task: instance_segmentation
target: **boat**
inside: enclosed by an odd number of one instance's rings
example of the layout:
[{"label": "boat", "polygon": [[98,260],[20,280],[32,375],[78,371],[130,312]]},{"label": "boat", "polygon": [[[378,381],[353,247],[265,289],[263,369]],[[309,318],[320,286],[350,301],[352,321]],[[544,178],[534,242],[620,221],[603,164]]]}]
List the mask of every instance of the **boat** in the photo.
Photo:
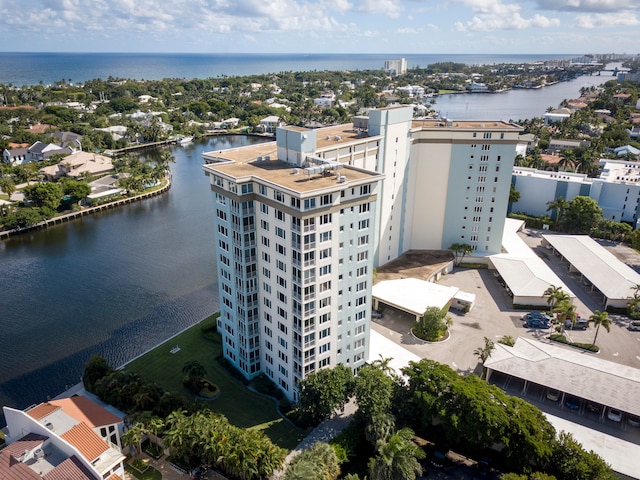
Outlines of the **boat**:
[{"label": "boat", "polygon": [[189,136],[187,137],[183,137],[179,139],[178,140],[178,144],[182,145],[186,145],[192,142],[194,138],[193,136]]}]

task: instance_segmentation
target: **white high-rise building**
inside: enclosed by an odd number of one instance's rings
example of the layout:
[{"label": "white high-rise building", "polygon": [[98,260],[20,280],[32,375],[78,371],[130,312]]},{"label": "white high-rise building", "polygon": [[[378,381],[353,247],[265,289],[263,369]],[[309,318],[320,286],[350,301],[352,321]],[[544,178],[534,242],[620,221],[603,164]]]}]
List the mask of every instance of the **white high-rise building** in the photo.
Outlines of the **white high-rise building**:
[{"label": "white high-rise building", "polygon": [[411,107],[399,106],[369,111],[369,116],[348,124],[314,130],[296,127],[278,128],[276,141],[204,154],[216,204],[216,228],[215,247],[220,293],[220,317],[217,324],[223,338],[223,355],[248,378],[264,371],[293,401],[297,401],[297,381],[321,368],[344,364],[357,369],[367,360],[373,267],[396,258],[409,249],[447,249],[451,243],[469,243],[481,255],[499,252],[519,127],[501,122],[414,122]]},{"label": "white high-rise building", "polygon": [[400,75],[406,73],[407,69],[407,62],[405,58],[394,60],[385,60],[384,65],[384,71],[393,75]]}]

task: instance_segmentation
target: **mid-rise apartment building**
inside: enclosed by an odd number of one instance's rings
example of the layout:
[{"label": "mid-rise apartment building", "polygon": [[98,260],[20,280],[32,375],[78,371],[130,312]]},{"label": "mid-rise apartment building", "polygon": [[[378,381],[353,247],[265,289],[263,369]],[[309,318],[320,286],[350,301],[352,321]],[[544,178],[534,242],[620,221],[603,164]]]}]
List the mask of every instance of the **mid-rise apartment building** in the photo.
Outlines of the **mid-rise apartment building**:
[{"label": "mid-rise apartment building", "polygon": [[358,122],[313,130],[295,127],[278,128],[276,141],[205,154],[205,173],[209,176],[216,203],[216,255],[220,294],[220,315],[218,326],[223,338],[224,355],[248,378],[264,371],[292,400],[297,401],[297,381],[318,369],[344,364],[356,369],[367,360],[373,268],[397,257],[408,249],[446,249],[453,242],[470,243],[479,254],[486,255],[499,252],[519,128],[503,122],[413,122],[411,107],[400,106],[370,111],[367,118],[359,117]]}]

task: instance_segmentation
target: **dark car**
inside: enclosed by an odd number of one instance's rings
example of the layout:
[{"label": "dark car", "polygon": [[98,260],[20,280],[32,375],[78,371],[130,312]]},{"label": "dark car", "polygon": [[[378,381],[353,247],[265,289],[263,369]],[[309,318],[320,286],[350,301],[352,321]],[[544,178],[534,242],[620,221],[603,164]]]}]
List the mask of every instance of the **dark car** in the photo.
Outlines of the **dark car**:
[{"label": "dark car", "polygon": [[550,322],[545,320],[539,319],[531,319],[531,320],[526,321],[525,326],[529,328],[534,328],[547,329],[551,327]]},{"label": "dark car", "polygon": [[526,321],[535,320],[540,320],[549,322],[552,318],[550,316],[543,312],[538,311],[534,311],[529,313],[525,316]]},{"label": "dark car", "polygon": [[569,398],[565,400],[565,405],[568,409],[573,410],[579,410],[580,406],[580,404],[578,400],[573,398]]},{"label": "dark car", "polygon": [[601,412],[601,406],[597,404],[589,402],[588,401],[585,408],[590,412],[596,414],[600,414]]}]

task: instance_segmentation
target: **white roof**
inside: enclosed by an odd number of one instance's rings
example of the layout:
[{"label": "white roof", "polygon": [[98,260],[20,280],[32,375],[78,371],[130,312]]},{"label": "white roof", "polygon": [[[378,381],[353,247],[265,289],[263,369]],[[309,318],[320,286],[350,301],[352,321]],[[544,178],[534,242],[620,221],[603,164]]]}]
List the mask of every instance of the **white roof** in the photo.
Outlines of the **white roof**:
[{"label": "white roof", "polygon": [[640,283],[640,275],[631,268],[620,261],[611,253],[587,235],[543,235],[543,239],[549,243],[601,292],[609,299],[624,299],[634,296],[632,288]]},{"label": "white roof", "polygon": [[434,283],[412,278],[399,279],[382,281],[372,287],[372,296],[380,301],[416,315],[423,315],[428,307],[437,307],[441,309],[447,305],[457,293],[459,289],[455,287],[439,285]]},{"label": "white roof", "polygon": [[625,412],[640,416],[640,369],[600,359],[594,354],[574,349],[570,349],[520,337],[512,348],[496,342],[494,350],[484,366],[490,369],[567,393],[585,399],[618,409]]},{"label": "white roof", "polygon": [[572,298],[576,296],[547,265],[523,240],[517,233],[524,221],[506,218],[504,226],[502,244],[503,248],[507,253],[496,254],[490,257],[492,263],[504,280],[515,297],[543,297],[544,291],[552,285],[559,287]]},{"label": "white roof", "polygon": [[422,359],[417,355],[409,351],[371,328],[369,343],[369,353],[368,364],[377,360],[391,358],[389,365],[398,375],[401,375],[401,369],[409,365],[409,362],[418,362]]}]

